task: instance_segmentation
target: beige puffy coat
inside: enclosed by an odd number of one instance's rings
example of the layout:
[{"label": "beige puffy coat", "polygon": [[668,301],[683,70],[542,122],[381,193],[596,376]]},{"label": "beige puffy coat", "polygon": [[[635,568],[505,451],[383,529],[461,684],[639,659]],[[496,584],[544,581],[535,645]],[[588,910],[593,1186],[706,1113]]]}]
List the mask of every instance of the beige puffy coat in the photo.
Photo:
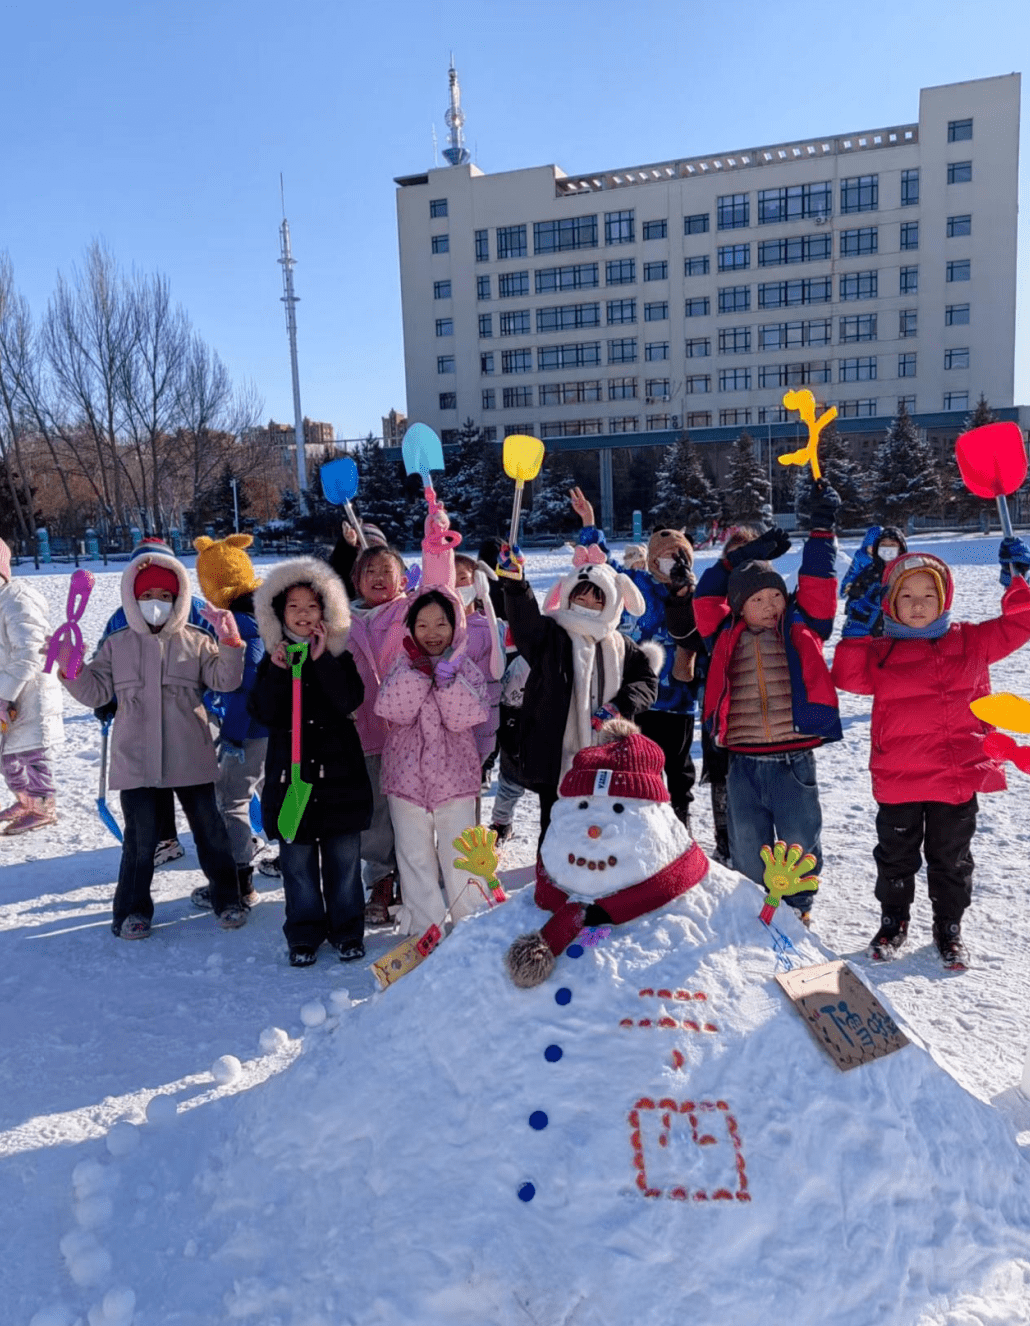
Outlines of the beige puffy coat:
[{"label": "beige puffy coat", "polygon": [[[169,555],[149,554],[132,560],[121,576],[121,596],[128,627],[109,635],[75,680],[61,679],[71,696],[93,709],[116,697],[119,704],[112,729],[109,782],[111,789],[190,786],[216,781],[218,767],[207,714],[202,701],[205,688],[229,693],[241,685],[246,647],[219,645],[203,630],[188,624],[191,590],[185,566]],[[181,585],[169,619],[157,633],[152,633],[132,592],[136,575],[150,563],[173,570]]]}]

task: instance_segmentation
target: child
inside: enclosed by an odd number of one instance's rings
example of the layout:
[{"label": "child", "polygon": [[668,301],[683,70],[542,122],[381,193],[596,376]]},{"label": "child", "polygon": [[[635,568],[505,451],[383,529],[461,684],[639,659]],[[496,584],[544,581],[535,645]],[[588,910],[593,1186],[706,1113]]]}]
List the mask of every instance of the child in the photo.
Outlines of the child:
[{"label": "child", "polygon": [[[465,878],[455,869],[453,840],[476,821],[476,798],[480,788],[480,762],[473,729],[487,717],[486,686],[482,673],[466,654],[467,634],[460,600],[452,591],[438,587],[420,594],[408,608],[403,650],[380,687],[374,711],[390,725],[382,762],[382,787],[389,799],[403,900],[397,917],[402,934],[421,934],[434,923],[442,929],[448,907],[453,921],[472,909]],[[445,907],[438,885],[442,875],[449,904]]]},{"label": "child", "polygon": [[[878,806],[875,895],[882,907],[881,924],[869,947],[873,958],[891,958],[906,940],[923,843],[935,943],[947,966],[965,966],[966,956],[961,934],[961,919],[971,900],[973,863],[970,846],[976,825],[977,793],[1003,790],[1007,784],[1001,767],[983,753],[984,737],[993,729],[970,712],[969,703],[991,691],[989,666],[1030,640],[1030,588],[1017,575],[1002,597],[1002,616],[980,623],[950,623],[953,580],[947,564],[931,554],[907,553],[888,565],[884,575],[884,637],[840,640],[832,668],[833,681],[840,689],[873,696],[870,765],[873,793]],[[1002,541],[1002,562],[1030,561],[1030,554],[1021,540]]]},{"label": "child", "polygon": [[[861,636],[881,636],[883,632],[883,617],[881,604],[884,572],[888,564],[907,551],[907,544],[899,529],[888,526],[869,528],[862,546],[841,586],[841,597],[846,599],[845,606],[846,619],[842,631],[842,638]],[[857,565],[862,554],[864,565]]]},{"label": "child", "polygon": [[[351,614],[342,582],[325,563],[305,556],[276,566],[254,593],[254,611],[268,655],[260,664],[250,703],[251,712],[269,732],[261,806],[265,832],[280,839],[280,862],[286,902],[285,932],[291,967],[313,965],[323,939],[338,951],[341,962],[364,958],[364,899],[361,882],[360,834],[370,823],[373,797],[353,716],[365,693],[354,659],[347,650]],[[293,842],[285,842],[278,821],[292,779],[292,657],[286,650],[286,642],[308,644],[310,650],[301,670],[301,779],[312,787]]]},{"label": "child", "polygon": [[540,840],[546,832],[560,781],[577,751],[591,744],[605,719],[622,715],[633,720],[652,705],[658,693],[658,657],[617,630],[623,610],[639,617],[645,604],[633,581],[607,564],[600,549],[576,548],[573,569],[551,589],[542,613],[529,583],[524,578],[524,559],[518,549],[503,545],[498,566],[504,585],[508,621],[514,643],[529,664],[516,762],[519,780],[538,795],[540,803]]},{"label": "child", "polygon": [[45,649],[41,648],[49,632],[46,603],[26,579],[11,580],[11,548],[0,538],[0,722],[2,726],[0,770],[16,800],[0,814],[4,836],[14,836],[56,823],[55,789],[49,749],[63,738],[61,693],[56,677],[43,672]]},{"label": "child", "polygon": [[[834,521],[839,499],[824,479],[819,481],[811,518],[812,528],[804,547],[797,589],[792,595],[767,558],[780,556],[791,546],[787,534],[775,528],[727,554],[703,574],[694,597],[694,617],[712,655],[705,687],[703,720],[716,744],[731,752],[727,782],[730,849],[734,868],[759,883],[764,879],[760,848],[779,839],[799,843],[816,857],[815,874],[821,869],[821,817],[813,749],[842,737],[836,694],[821,650],[831,631],[836,602]],[[807,892],[784,898],[807,922],[814,895]]]},{"label": "child", "polygon": [[238,880],[225,826],[217,808],[214,787],[218,764],[202,699],[205,689],[233,691],[243,678],[245,650],[231,613],[213,607],[205,612],[217,634],[217,640],[188,622],[191,600],[187,569],[173,556],[154,551],[130,561],[121,576],[121,598],[128,628],[109,635],[74,680],[59,674],[62,683],[72,696],[91,709],[118,699],[111,740],[110,787],[118,789],[125,821],[124,842],[113,906],[113,934],[129,940],[149,936],[154,909],[150,891],[164,789],[174,789],[193,832],[199,861],[209,883],[212,906],[223,930],[244,926],[248,914],[240,901]]}]

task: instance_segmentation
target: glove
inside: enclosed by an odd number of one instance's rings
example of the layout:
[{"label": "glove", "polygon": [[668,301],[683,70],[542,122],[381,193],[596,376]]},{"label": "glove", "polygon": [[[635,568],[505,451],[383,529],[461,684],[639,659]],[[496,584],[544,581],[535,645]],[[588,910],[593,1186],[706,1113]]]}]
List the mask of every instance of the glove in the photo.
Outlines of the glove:
[{"label": "glove", "polygon": [[791,540],[786,531],[775,526],[749,543],[735,549],[723,557],[723,563],[731,569],[753,560],[772,561],[791,549]]},{"label": "glove", "polygon": [[834,531],[837,512],[842,504],[839,495],[825,479],[820,479],[815,486],[815,495],[811,509],[810,520],[810,529],[814,531]]},{"label": "glove", "polygon": [[421,651],[416,643],[409,635],[403,639],[403,647],[409,658],[411,668],[419,671],[430,678],[433,674],[433,667],[431,659]]},{"label": "glove", "polygon": [[440,657],[435,663],[435,678],[438,688],[442,689],[452,684],[459,672],[462,660],[460,656],[454,657],[446,658]]},{"label": "glove", "polygon": [[673,554],[673,565],[669,574],[670,585],[674,592],[678,593],[686,588],[693,590],[696,584],[696,580],[686,553],[681,548]]},{"label": "glove", "polygon": [[620,711],[612,703],[607,703],[599,708],[592,716],[591,721],[591,726],[594,731],[599,731],[604,723],[610,719],[621,717]]},{"label": "glove", "polygon": [[243,764],[245,759],[245,751],[242,745],[221,738],[217,744],[217,752],[219,763],[231,760]]},{"label": "glove", "polygon": [[998,555],[1001,566],[999,580],[1004,587],[1008,587],[1011,582],[1013,572],[1025,578],[1030,566],[1030,546],[1017,536],[1004,537],[1000,542]]},{"label": "glove", "polygon": [[212,625],[219,643],[238,645],[242,644],[235,619],[231,611],[206,605],[199,614]]},{"label": "glove", "polygon": [[501,543],[496,570],[499,576],[514,580],[520,580],[524,579],[525,558],[521,553],[517,545],[512,546],[505,542]]}]

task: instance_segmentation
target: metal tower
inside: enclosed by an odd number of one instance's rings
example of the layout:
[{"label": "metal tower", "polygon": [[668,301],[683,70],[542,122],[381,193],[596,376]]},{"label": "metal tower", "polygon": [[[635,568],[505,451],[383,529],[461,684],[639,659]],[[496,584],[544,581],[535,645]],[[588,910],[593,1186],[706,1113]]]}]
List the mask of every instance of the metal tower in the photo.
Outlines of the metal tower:
[{"label": "metal tower", "polygon": [[285,304],[288,335],[290,344],[293,395],[295,422],[296,464],[299,503],[302,512],[306,512],[305,491],[307,487],[305,440],[300,395],[297,347],[297,333],[295,308],[298,298],[294,293],[292,271],[295,261],[292,257],[289,228],[283,199],[283,220],[280,228],[282,255],[278,261],[283,267],[284,294],[281,301]]},{"label": "metal tower", "polygon": [[451,166],[468,164],[472,158],[463,144],[462,127],[465,119],[460,102],[460,87],[452,55],[449,71],[450,103],[444,117],[446,123],[450,131],[450,146],[443,150],[442,154]]}]

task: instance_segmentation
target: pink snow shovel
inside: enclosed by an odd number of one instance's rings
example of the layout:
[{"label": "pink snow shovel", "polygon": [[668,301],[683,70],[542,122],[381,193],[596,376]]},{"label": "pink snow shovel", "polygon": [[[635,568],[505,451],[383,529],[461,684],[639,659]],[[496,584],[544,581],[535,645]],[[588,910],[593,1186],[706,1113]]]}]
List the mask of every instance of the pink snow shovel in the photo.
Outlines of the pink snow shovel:
[{"label": "pink snow shovel", "polygon": [[278,816],[278,828],[286,843],[292,843],[297,833],[312,790],[312,784],[301,780],[301,735],[302,713],[301,690],[301,671],[308,654],[308,643],[286,644],[287,652],[293,655],[292,672],[291,772],[291,781]]},{"label": "pink snow shovel", "polygon": [[81,669],[84,653],[84,644],[78,623],[84,612],[96,579],[88,570],[80,568],[72,574],[66,609],[67,620],[54,632],[49,645],[43,671],[50,672],[55,662],[66,677],[73,680],[77,677]]},{"label": "pink snow shovel", "polygon": [[1016,422],[995,422],[971,430],[959,436],[956,442],[956,458],[964,483],[971,493],[983,498],[995,498],[1004,535],[1011,538],[1012,528],[1006,498],[1017,490],[1026,478],[1028,467],[1026,450],[1021,429]]}]

